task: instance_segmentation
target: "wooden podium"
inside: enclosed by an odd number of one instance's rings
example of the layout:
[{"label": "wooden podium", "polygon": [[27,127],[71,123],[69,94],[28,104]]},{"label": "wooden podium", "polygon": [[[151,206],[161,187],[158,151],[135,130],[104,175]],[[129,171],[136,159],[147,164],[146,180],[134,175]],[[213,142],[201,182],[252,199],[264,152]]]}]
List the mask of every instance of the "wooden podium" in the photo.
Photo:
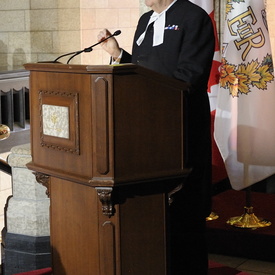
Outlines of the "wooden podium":
[{"label": "wooden podium", "polygon": [[184,114],[186,86],[181,82],[158,74],[147,69],[131,64],[116,66],[93,66],[38,63],[24,65],[30,72],[30,97],[32,162],[28,164],[28,168],[35,171],[37,180],[47,187],[47,191],[51,201],[50,213],[51,229],[52,264],[54,275],[164,275],[169,274],[169,205],[170,193],[181,183],[188,173],[184,160]]}]

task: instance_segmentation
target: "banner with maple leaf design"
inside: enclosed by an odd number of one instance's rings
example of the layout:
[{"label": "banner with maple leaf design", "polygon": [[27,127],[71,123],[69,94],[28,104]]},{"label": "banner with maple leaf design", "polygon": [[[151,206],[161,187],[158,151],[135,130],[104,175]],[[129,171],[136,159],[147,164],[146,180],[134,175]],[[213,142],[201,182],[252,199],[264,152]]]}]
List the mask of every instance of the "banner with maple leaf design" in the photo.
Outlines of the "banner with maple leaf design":
[{"label": "banner with maple leaf design", "polygon": [[274,74],[265,8],[263,0],[227,0],[226,9],[225,27],[221,55],[222,53],[222,60],[220,82],[220,89],[218,95],[215,123],[215,131],[214,135],[224,161],[229,179],[234,190],[241,190],[274,174],[275,174],[275,126],[274,122],[275,112],[275,89]]},{"label": "banner with maple leaf design", "polygon": [[214,28],[215,42],[215,50],[213,59],[212,66],[208,83],[209,100],[210,102],[211,111],[215,109],[216,109],[216,104],[219,85],[219,68],[221,63],[220,60],[220,49],[217,31],[215,18],[214,9],[214,1],[212,0],[191,0],[189,1],[199,6],[205,10],[209,15],[213,23]]}]

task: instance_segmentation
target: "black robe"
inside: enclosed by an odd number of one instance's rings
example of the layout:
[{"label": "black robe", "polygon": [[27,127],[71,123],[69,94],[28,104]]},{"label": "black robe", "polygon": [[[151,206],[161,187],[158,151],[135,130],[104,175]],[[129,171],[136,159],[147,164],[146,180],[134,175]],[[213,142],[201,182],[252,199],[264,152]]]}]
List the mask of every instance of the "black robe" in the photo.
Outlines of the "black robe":
[{"label": "black robe", "polygon": [[166,13],[166,20],[163,45],[152,47],[153,27],[149,27],[142,45],[138,46],[136,42],[139,37],[144,31],[151,16],[153,11],[148,12],[141,16],[138,24],[133,43],[132,56],[124,52],[120,63],[127,63],[131,62],[151,69],[165,75],[171,76],[191,84],[190,90],[187,96],[188,99],[186,112],[188,125],[187,128],[187,145],[186,143],[187,154],[185,157],[189,166],[200,165],[209,160],[211,142],[210,137],[210,110],[207,89],[208,80],[213,58],[215,40],[212,21],[206,12],[197,6],[186,0],[178,0]]},{"label": "black robe", "polygon": [[210,111],[207,87],[214,51],[214,45],[215,41],[212,21],[204,10],[186,0],[179,0],[166,11],[166,20],[163,44],[153,47],[153,24],[149,26],[143,42],[139,47],[136,42],[145,29],[153,11],[148,12],[141,16],[136,31],[133,43],[132,56],[124,51],[122,56],[121,63],[127,63],[131,62],[158,72],[181,80],[190,84],[190,88],[186,96],[187,102],[185,111],[187,126],[185,130],[187,135],[185,160],[193,170],[184,183],[182,190],[174,194],[174,202],[170,205],[171,247],[171,274],[186,274],[207,275],[207,251],[205,243],[205,217],[210,213],[211,207],[211,149],[210,126]]}]

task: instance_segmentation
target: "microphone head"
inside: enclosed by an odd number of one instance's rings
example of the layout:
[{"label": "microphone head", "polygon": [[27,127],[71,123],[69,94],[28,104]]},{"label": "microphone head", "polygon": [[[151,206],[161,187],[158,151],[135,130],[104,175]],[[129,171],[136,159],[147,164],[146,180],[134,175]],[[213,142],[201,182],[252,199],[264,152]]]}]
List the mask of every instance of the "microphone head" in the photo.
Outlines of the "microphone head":
[{"label": "microphone head", "polygon": [[121,34],[121,30],[118,30],[114,32],[113,36],[117,36],[117,35]]}]

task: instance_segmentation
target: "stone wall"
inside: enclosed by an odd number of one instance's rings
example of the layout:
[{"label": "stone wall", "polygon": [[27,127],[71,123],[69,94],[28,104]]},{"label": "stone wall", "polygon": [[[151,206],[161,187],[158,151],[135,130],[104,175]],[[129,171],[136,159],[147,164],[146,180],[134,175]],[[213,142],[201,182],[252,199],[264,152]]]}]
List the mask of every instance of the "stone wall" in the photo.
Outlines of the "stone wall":
[{"label": "stone wall", "polygon": [[[81,40],[82,48],[89,47],[97,42],[97,33],[104,28],[109,29],[111,33],[117,30],[121,30],[121,34],[117,38],[120,45],[126,50],[131,52],[132,42],[134,34],[139,17],[139,0],[102,0],[98,1],[94,0],[81,0]],[[102,51],[100,46],[95,47],[93,52],[81,54],[81,64],[108,64],[109,60],[109,55],[103,51]]]},{"label": "stone wall", "polygon": [[0,54],[1,70],[9,70],[21,68],[23,63],[30,62],[35,62],[45,60],[51,60],[62,51],[68,51],[80,47],[79,31],[80,25],[79,0],[50,0],[46,1],[42,0],[1,0],[0,5],[0,14],[1,18],[0,27],[0,42],[1,46]]},{"label": "stone wall", "polygon": [[[136,24],[139,17],[139,0],[72,0],[0,0],[0,71],[22,68],[22,64],[29,62],[45,61],[53,60],[58,56],[64,53],[76,51],[92,45],[97,42],[97,33],[103,28],[109,28],[112,32],[120,28],[122,33],[118,39],[121,44],[127,50],[131,50],[131,45]],[[109,59],[107,55],[103,53],[99,46],[91,53],[83,55],[74,59],[74,63],[93,64],[104,64],[108,63]],[[66,62],[67,58],[61,61]]]}]

